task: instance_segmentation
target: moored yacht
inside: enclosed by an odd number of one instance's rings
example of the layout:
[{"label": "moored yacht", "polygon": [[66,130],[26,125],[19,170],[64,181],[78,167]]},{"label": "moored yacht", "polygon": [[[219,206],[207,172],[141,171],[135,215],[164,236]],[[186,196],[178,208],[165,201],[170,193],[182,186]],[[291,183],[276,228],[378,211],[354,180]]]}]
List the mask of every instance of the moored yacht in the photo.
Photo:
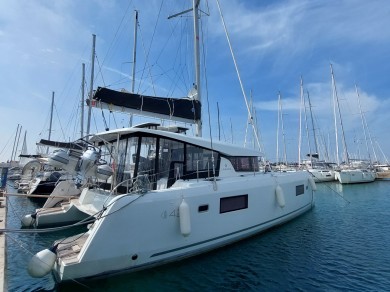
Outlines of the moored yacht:
[{"label": "moored yacht", "polygon": [[368,169],[361,169],[347,168],[345,169],[336,170],[335,173],[336,180],[337,180],[342,184],[363,183],[372,182],[375,180],[376,176],[376,172]]},{"label": "moored yacht", "polygon": [[32,277],[41,277],[52,272],[58,282],[140,270],[189,257],[226,245],[291,220],[311,209],[313,205],[313,192],[316,187],[315,182],[307,172],[265,172],[260,170],[259,162],[262,155],[260,151],[200,138],[202,132],[201,105],[198,11],[199,1],[194,0],[192,9],[175,15],[181,15],[189,11],[194,12],[195,83],[188,97],[179,99],[154,97],[103,88],[98,88],[89,103],[103,109],[130,111],[141,111],[144,116],[147,111],[154,117],[196,124],[196,137],[187,136],[178,128],[173,131],[154,125],[117,129],[93,135],[89,140],[101,155],[109,154],[114,172],[108,190],[101,187],[83,188],[79,198],[73,199],[63,208],[47,215],[53,223],[58,218],[73,218],[75,213],[84,217],[81,222],[93,221],[87,232],[55,241],[52,247],[37,253],[30,262],[28,270]]},{"label": "moored yacht", "polygon": [[258,151],[215,142],[211,144],[208,140],[160,130],[139,128],[126,128],[98,134],[91,139],[104,148],[113,150],[118,160],[115,176],[116,186],[112,191],[100,189],[84,189],[79,199],[73,199],[65,213],[77,210],[96,219],[87,232],[70,238],[58,240],[53,246],[56,254],[53,272],[58,281],[68,280],[141,269],[201,253],[236,241],[288,221],[310,209],[313,204],[313,190],[316,184],[306,172],[278,173],[260,171],[258,165],[260,155]]}]

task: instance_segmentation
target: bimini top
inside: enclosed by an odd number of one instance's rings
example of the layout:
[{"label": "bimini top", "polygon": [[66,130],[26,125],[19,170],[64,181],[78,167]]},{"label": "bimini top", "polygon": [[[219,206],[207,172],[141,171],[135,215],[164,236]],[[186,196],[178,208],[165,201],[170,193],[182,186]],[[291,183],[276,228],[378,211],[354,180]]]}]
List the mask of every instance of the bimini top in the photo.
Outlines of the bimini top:
[{"label": "bimini top", "polygon": [[113,143],[120,137],[126,135],[139,133],[147,136],[154,135],[180,141],[204,148],[216,151],[222,154],[229,156],[262,156],[262,153],[258,150],[246,148],[213,140],[211,148],[211,140],[207,139],[180,134],[167,131],[151,129],[139,128],[131,127],[133,128],[125,128],[117,129],[99,133],[93,135],[89,141],[93,143],[100,143],[104,141],[108,142]]}]

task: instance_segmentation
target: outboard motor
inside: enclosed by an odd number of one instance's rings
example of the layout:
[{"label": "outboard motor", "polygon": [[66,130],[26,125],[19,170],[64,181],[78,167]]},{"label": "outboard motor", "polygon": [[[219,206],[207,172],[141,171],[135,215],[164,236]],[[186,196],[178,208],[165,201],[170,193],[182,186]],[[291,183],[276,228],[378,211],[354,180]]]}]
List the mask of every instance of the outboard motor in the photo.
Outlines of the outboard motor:
[{"label": "outboard motor", "polygon": [[65,150],[59,149],[50,154],[48,158],[48,163],[53,166],[55,167],[62,168],[67,167],[65,166],[69,164],[69,156]]},{"label": "outboard motor", "polygon": [[100,153],[95,150],[89,149],[83,153],[77,166],[77,173],[85,178],[90,177],[95,175],[97,164],[100,157]]},{"label": "outboard motor", "polygon": [[72,155],[69,155],[69,152],[62,149],[60,149],[55,151],[48,157],[48,163],[53,166],[59,168],[60,168],[71,173],[74,173],[76,167],[80,157],[76,157]]}]

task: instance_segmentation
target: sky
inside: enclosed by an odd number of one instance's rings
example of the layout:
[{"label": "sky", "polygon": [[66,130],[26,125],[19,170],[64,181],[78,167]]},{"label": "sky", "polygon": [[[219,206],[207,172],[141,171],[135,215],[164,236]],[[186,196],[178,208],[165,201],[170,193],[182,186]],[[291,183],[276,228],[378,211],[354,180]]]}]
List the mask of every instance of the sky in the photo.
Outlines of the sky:
[{"label": "sky", "polygon": [[[335,161],[335,126],[333,114],[333,101],[334,87],[331,79],[330,64],[332,64],[348,152],[351,158],[376,158],[383,162],[390,154],[390,1],[332,0],[327,1],[305,0],[219,0],[246,97],[252,99],[264,154],[271,161],[297,161],[301,127],[301,153],[314,152],[314,132],[319,142],[320,158],[324,159],[326,152],[330,160]],[[85,92],[90,92],[92,35],[96,34],[96,53],[93,89],[102,86],[131,91],[134,36],[134,9],[139,11],[136,71],[134,82],[136,93],[178,98],[187,96],[194,81],[192,18],[191,13],[168,20],[168,16],[190,8],[193,1],[88,0],[84,1],[68,0],[60,1],[38,0],[2,0],[0,7],[0,162],[10,160],[13,150],[19,155],[25,132],[29,154],[35,154],[37,141],[48,138],[49,132],[51,99],[54,91],[54,105],[51,140],[68,141],[77,139],[81,134],[81,108],[82,62],[86,67]],[[254,139],[248,126],[248,114],[216,0],[201,1],[201,44],[203,136],[239,145],[252,145]],[[93,109],[90,132],[98,132],[130,125],[128,115]],[[301,106],[300,85],[302,77],[306,107]],[[340,121],[337,117],[340,155],[342,151]],[[314,122],[312,127],[307,96],[309,94]],[[15,137],[18,124],[22,126],[20,138]],[[363,128],[359,100],[367,127]],[[281,98],[282,112],[278,102],[278,94]],[[135,116],[135,123],[145,121]],[[305,124],[304,108],[309,122]],[[221,118],[218,124],[218,107]],[[175,122],[165,121],[166,126]],[[358,101],[355,85],[360,97]],[[369,147],[367,154],[366,141]]]}]

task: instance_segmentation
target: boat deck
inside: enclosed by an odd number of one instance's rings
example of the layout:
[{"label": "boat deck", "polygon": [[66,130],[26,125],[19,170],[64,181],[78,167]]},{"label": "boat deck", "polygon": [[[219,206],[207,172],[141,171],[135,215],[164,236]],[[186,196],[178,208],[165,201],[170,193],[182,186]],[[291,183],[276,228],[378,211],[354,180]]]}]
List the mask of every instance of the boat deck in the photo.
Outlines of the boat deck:
[{"label": "boat deck", "polygon": [[66,239],[66,242],[60,243],[62,241],[57,241],[55,244],[59,243],[57,250],[57,258],[63,262],[65,264],[70,264],[78,261],[78,256],[89,235],[88,233],[83,233],[85,234],[79,234]]}]

